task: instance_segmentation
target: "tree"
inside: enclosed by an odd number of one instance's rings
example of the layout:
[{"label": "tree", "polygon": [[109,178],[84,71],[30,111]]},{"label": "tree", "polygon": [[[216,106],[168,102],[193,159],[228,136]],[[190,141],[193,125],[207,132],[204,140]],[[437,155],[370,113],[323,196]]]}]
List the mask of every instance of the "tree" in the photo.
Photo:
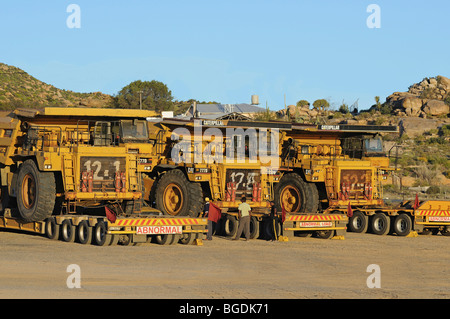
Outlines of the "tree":
[{"label": "tree", "polygon": [[310,103],[306,100],[301,100],[297,102],[296,106],[299,107],[308,106],[309,109]]},{"label": "tree", "polygon": [[316,110],[320,111],[324,111],[328,109],[330,105],[328,101],[325,99],[319,99],[313,102],[313,106]]},{"label": "tree", "polygon": [[379,96],[375,96],[375,99],[374,97],[376,104],[375,103],[376,107],[377,112],[378,111],[382,110],[381,109],[380,97]]},{"label": "tree", "polygon": [[118,108],[135,108],[139,109],[142,101],[142,109],[151,109],[158,112],[170,109],[173,105],[172,101],[173,99],[171,91],[168,88],[166,84],[155,80],[149,81],[143,81],[139,80],[131,83],[121,89],[116,97],[116,104]]},{"label": "tree", "polygon": [[350,112],[348,104],[344,103],[344,100],[339,108],[339,112],[345,114],[346,114]]}]

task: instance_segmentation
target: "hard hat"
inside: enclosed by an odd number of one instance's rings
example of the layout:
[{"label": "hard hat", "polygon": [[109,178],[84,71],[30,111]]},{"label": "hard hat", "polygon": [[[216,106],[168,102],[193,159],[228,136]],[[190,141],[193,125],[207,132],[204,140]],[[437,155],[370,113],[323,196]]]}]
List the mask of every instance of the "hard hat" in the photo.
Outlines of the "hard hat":
[{"label": "hard hat", "polygon": [[205,199],[206,203],[207,202],[210,200],[207,196]]}]

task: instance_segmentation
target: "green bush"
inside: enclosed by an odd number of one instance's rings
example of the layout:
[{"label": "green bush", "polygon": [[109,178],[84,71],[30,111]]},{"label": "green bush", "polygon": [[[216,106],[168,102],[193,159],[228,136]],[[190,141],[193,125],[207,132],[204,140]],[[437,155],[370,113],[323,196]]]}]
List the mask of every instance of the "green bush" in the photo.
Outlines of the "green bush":
[{"label": "green bush", "polygon": [[426,193],[429,194],[436,194],[440,193],[440,187],[435,185],[432,185],[434,186],[430,186],[427,190]]}]

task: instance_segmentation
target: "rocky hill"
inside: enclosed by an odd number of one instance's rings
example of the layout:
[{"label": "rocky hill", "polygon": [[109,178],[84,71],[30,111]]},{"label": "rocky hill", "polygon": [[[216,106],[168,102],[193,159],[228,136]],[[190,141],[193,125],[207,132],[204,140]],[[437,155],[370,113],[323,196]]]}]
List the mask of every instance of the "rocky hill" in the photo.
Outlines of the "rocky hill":
[{"label": "rocky hill", "polygon": [[5,110],[12,110],[19,107],[31,108],[35,108],[47,106],[73,106],[96,107],[107,107],[112,103],[113,97],[109,95],[100,92],[88,93],[79,93],[68,90],[62,90],[41,81],[28,74],[24,71],[16,67],[0,63],[0,109]]},{"label": "rocky hill", "polygon": [[424,118],[432,116],[442,116],[447,117],[450,111],[450,79],[443,76],[439,76],[432,78],[425,78],[420,83],[416,83],[410,86],[407,92],[396,92],[386,98],[386,102],[392,105],[393,114],[400,116],[416,116]]},{"label": "rocky hill", "polygon": [[438,76],[433,78],[426,78],[421,81],[410,86],[407,92],[395,92],[387,97],[385,102],[375,104],[368,110],[353,114],[346,108],[341,108],[345,111],[318,110],[311,108],[309,104],[291,105],[277,112],[277,117],[284,120],[288,119],[304,123],[370,125],[398,125],[400,134],[388,134],[383,136],[386,151],[393,150],[395,154],[398,146],[399,151],[397,160],[400,170],[393,178],[387,181],[385,191],[395,198],[401,193],[412,196],[418,191],[427,191],[428,195],[420,195],[441,198],[448,198],[450,193],[450,79],[443,76]]},{"label": "rocky hill", "polygon": [[443,126],[450,123],[450,79],[441,75],[431,78],[426,78],[421,81],[410,86],[407,92],[395,92],[388,96],[384,103],[375,104],[368,110],[362,111],[356,114],[350,113],[347,106],[347,112],[328,110],[323,111],[311,108],[309,104],[297,105],[290,105],[276,113],[278,119],[288,119],[299,122],[312,123],[345,124],[365,125],[369,124],[384,125],[399,125],[401,135],[405,134],[411,137],[421,135],[425,132],[432,130],[437,130]]}]

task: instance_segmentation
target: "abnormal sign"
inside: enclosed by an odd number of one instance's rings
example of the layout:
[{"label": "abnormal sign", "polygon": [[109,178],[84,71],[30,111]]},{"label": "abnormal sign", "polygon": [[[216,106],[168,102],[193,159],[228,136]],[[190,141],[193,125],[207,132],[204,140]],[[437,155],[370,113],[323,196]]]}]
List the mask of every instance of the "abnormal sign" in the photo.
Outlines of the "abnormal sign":
[{"label": "abnormal sign", "polygon": [[154,235],[171,234],[182,234],[182,226],[145,226],[141,227],[137,227],[136,232],[136,234]]},{"label": "abnormal sign", "polygon": [[332,226],[332,222],[300,222],[299,225],[301,227],[330,227]]},{"label": "abnormal sign", "polygon": [[450,216],[430,216],[429,219],[430,223],[431,221],[436,222],[450,222]]}]

